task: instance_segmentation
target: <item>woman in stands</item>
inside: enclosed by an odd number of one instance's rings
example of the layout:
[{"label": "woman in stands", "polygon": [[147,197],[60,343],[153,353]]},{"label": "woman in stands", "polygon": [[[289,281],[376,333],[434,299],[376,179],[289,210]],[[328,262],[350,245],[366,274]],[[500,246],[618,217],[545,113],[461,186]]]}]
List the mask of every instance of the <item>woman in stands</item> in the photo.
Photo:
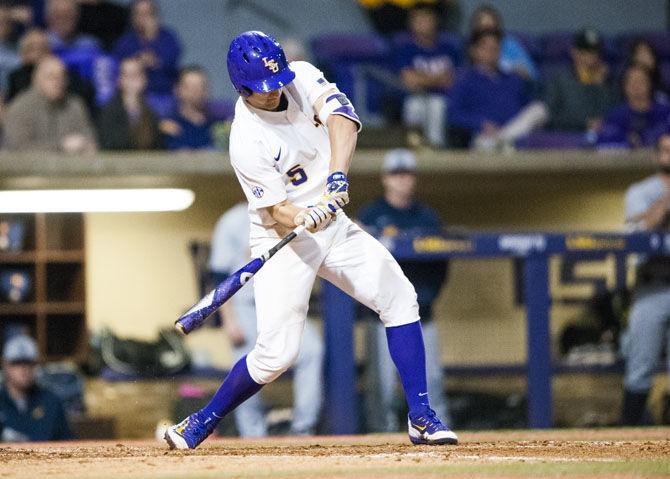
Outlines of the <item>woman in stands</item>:
[{"label": "woman in stands", "polygon": [[598,140],[599,147],[609,148],[629,148],[652,147],[663,132],[667,131],[670,118],[670,106],[656,100],[654,96],[652,77],[650,72],[646,66],[634,63],[626,67],[622,80],[622,91],[624,98],[624,103],[614,107],[606,115]]},{"label": "woman in stands", "polygon": [[663,85],[659,62],[658,55],[649,41],[641,37],[634,40],[632,44],[625,65],[636,64],[640,64],[645,66],[650,72],[654,94],[654,99],[663,103],[670,103],[668,95]]}]

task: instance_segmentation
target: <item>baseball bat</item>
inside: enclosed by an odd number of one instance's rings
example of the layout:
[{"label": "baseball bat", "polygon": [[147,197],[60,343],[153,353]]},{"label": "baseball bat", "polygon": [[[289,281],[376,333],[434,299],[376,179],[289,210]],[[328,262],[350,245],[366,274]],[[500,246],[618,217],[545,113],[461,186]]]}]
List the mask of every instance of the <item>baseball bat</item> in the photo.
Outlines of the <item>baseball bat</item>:
[{"label": "baseball bat", "polygon": [[185,335],[200,327],[211,314],[227,301],[258,272],[265,263],[282,248],[299,235],[305,228],[303,224],[294,229],[284,237],[274,246],[259,257],[252,260],[220,283],[204,297],[193,306],[175,322],[175,328]]}]

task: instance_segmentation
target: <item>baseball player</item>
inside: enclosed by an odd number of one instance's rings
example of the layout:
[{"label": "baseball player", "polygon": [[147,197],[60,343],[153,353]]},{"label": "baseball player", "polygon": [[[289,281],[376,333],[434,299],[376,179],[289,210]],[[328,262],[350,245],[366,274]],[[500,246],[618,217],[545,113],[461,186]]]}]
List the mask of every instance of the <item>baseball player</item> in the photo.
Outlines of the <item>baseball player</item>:
[{"label": "baseball player", "polygon": [[[665,348],[670,371],[670,256],[652,256],[643,258],[637,269],[637,281],[633,302],[630,309],[628,330],[622,341],[622,349],[626,358],[624,380],[624,396],[622,418],[623,425],[644,425],[647,399],[652,386],[654,370]],[[653,230],[667,232],[670,227],[670,131],[659,136],[656,145],[655,157],[658,169],[656,174],[634,184],[627,190],[625,198],[625,214],[627,226],[633,230]],[[670,405],[670,398],[665,397],[665,403]]]},{"label": "baseball player", "polygon": [[253,350],[235,364],[207,406],[166,430],[165,439],[171,448],[194,449],[211,433],[222,418],[290,367],[298,356],[306,318],[309,297],[316,276],[326,279],[377,313],[385,326],[389,350],[400,376],[409,409],[408,424],[410,441],[419,444],[456,444],[457,436],[442,423],[430,406],[426,383],[426,361],[416,294],[413,287],[389,252],[380,243],[350,220],[342,209],[349,201],[347,175],[361,123],[350,101],[311,64],[299,61],[288,63],[280,45],[265,33],[252,31],[241,34],[232,41],[228,53],[227,64],[231,80],[239,95],[230,136],[230,156],[232,165],[249,203],[251,253],[256,256],[276,244],[278,239],[298,225],[305,225],[306,231],[281,250],[254,278],[254,288],[258,336]]},{"label": "baseball player", "polygon": [[[309,320],[305,326],[302,348],[294,367],[293,389],[294,407],[290,433],[297,435],[311,434],[315,430],[322,402],[322,385],[323,343],[316,327]],[[209,267],[214,280],[218,283],[250,260],[249,243],[249,216],[246,203],[239,203],[222,215],[216,224],[212,239]],[[237,361],[253,350],[257,335],[253,288],[247,287],[241,289],[234,297],[222,306],[225,329],[233,347],[233,356]],[[241,437],[262,437],[268,434],[263,404],[260,395],[255,395],[235,409],[235,422]]]}]

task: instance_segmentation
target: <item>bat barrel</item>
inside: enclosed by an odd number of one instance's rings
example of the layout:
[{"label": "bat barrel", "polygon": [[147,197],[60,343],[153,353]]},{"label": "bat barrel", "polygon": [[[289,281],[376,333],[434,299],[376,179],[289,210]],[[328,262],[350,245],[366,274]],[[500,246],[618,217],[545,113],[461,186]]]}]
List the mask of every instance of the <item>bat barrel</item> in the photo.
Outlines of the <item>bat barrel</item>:
[{"label": "bat barrel", "polygon": [[200,327],[211,314],[215,312],[218,308],[235,294],[243,285],[247,283],[269,258],[303,231],[305,227],[300,225],[287,235],[278,243],[259,258],[255,258],[223,281],[213,290],[192,307],[175,322],[175,329],[185,335]]},{"label": "bat barrel", "polygon": [[220,306],[231,298],[243,285],[247,283],[262,266],[264,261],[260,258],[256,258],[225,279],[213,290],[192,307],[176,321],[175,326],[182,334],[187,334],[201,326],[211,314],[213,314]]}]

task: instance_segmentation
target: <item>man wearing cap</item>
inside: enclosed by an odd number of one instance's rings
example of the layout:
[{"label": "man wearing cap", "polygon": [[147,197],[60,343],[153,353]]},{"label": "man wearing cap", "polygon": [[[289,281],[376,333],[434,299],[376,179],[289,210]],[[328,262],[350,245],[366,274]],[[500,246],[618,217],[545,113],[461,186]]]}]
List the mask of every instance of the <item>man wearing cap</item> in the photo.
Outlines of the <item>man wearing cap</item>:
[{"label": "man wearing cap", "polygon": [[575,36],[571,55],[573,62],[571,68],[567,67],[557,73],[548,84],[546,100],[550,113],[550,127],[557,130],[572,131],[582,131],[590,133],[594,141],[600,128],[603,116],[616,102],[616,92],[614,86],[609,77],[609,68],[603,60],[601,55],[602,45],[602,38],[599,32],[587,27]]},{"label": "man wearing cap", "polygon": [[36,342],[28,336],[18,335],[7,341],[3,347],[2,366],[4,380],[0,388],[0,441],[6,442],[49,441],[71,439],[71,434],[61,401],[52,393],[38,386],[35,380],[35,372],[38,361],[38,354]]},{"label": "man wearing cap", "polygon": [[[442,223],[436,211],[415,199],[416,183],[416,157],[410,150],[396,149],[388,152],[384,160],[382,176],[384,195],[361,209],[357,218],[364,228],[387,246],[393,237],[401,233],[420,235],[433,235],[442,233]],[[447,278],[447,262],[399,261],[401,268],[416,290],[426,351],[427,386],[432,406],[438,415],[451,423],[444,393],[439,334],[436,324],[432,320],[432,305]],[[368,402],[373,405],[368,412],[370,428],[377,431],[395,432],[399,427],[397,415],[393,408],[395,391],[397,387],[397,377],[386,343],[384,325],[370,324],[368,340],[369,348],[369,359],[373,368],[371,377],[372,389],[378,396]]]}]

